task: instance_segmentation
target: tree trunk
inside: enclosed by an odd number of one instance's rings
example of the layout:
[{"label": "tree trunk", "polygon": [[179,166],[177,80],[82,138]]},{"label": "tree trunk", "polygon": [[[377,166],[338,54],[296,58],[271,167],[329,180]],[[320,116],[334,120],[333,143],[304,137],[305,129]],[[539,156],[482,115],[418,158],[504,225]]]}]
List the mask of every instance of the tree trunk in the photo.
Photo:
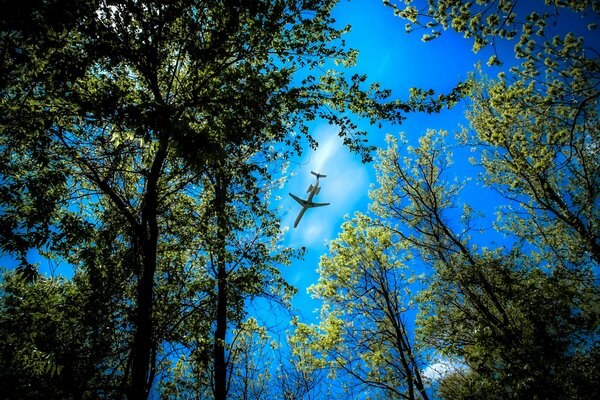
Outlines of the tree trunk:
[{"label": "tree trunk", "polygon": [[148,381],[150,366],[150,355],[152,347],[153,326],[152,319],[153,297],[153,287],[154,275],[156,268],[156,246],[153,246],[149,243],[145,243],[145,247],[154,247],[144,249],[145,257],[148,255],[149,259],[144,259],[142,275],[138,283],[137,306],[135,318],[136,329],[134,338],[132,368],[132,377],[129,398],[132,400],[141,400],[147,398],[150,384]]},{"label": "tree trunk", "polygon": [[226,252],[226,236],[227,222],[225,217],[226,195],[227,185],[222,181],[223,177],[217,171],[215,190],[215,209],[217,225],[217,306],[216,324],[214,343],[214,390],[215,400],[225,400],[227,395],[227,368],[225,356],[225,343],[227,327],[227,304],[228,300],[227,287]]},{"label": "tree trunk", "polygon": [[151,364],[151,355],[153,347],[153,300],[154,278],[157,266],[158,226],[157,218],[158,208],[157,201],[158,197],[157,188],[158,182],[167,152],[165,144],[157,152],[152,164],[147,180],[146,189],[142,211],[142,224],[136,235],[141,247],[142,265],[137,290],[137,306],[135,316],[135,332],[132,353],[132,374],[128,397],[132,400],[142,400],[147,399],[152,383],[150,378]]},{"label": "tree trunk", "polygon": [[219,259],[218,264],[218,297],[215,335],[214,354],[215,369],[214,373],[215,385],[215,400],[226,400],[227,389],[226,385],[227,381],[227,368],[225,358],[225,339],[227,327],[227,292],[225,262]]}]

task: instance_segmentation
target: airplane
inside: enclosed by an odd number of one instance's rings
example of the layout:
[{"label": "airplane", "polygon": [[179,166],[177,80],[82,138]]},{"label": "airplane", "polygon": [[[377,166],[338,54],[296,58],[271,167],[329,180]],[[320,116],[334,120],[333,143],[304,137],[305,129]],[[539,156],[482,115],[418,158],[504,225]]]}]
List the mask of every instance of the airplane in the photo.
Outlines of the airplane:
[{"label": "airplane", "polygon": [[307,209],[317,207],[325,206],[331,203],[316,203],[312,201],[314,196],[320,192],[319,181],[320,178],[324,178],[327,176],[322,174],[311,171],[311,175],[312,174],[316,176],[316,182],[314,186],[311,183],[307,189],[308,197],[306,200],[301,199],[293,194],[289,193],[290,196],[299,203],[302,207],[294,223],[294,228],[296,228]]}]

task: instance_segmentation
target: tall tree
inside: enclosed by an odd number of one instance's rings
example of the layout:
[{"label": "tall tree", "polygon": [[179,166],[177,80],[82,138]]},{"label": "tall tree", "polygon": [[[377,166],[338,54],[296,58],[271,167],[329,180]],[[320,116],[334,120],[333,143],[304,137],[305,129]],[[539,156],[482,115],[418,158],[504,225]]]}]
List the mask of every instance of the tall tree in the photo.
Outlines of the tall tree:
[{"label": "tall tree", "polygon": [[[580,376],[578,371],[596,358],[598,344],[594,339],[598,329],[598,321],[594,309],[599,293],[592,270],[587,263],[568,267],[553,258],[544,259],[542,265],[531,244],[514,243],[513,248],[478,246],[471,236],[475,234],[473,209],[464,204],[462,216],[453,210],[461,208],[460,195],[461,184],[453,183],[448,177],[452,154],[444,143],[444,136],[430,130],[420,141],[418,148],[409,148],[409,156],[402,158],[395,142],[382,154],[380,186],[373,194],[375,202],[374,212],[385,221],[388,228],[396,232],[419,259],[432,268],[426,288],[420,295],[422,303],[419,324],[420,340],[445,356],[459,356],[467,365],[476,383],[466,397],[505,398],[539,397],[584,398],[596,380],[592,375]],[[570,365],[573,373],[563,370],[560,365]]]},{"label": "tall tree", "polygon": [[598,130],[597,100],[600,94],[596,87],[600,78],[596,69],[600,66],[599,59],[588,62],[590,69],[581,69],[586,62],[582,42],[574,41],[573,36],[567,34],[565,43],[560,38],[555,41],[556,47],[547,50],[553,57],[560,73],[549,77],[544,83],[539,84],[530,78],[510,79],[503,75],[497,80],[472,78],[472,107],[467,115],[474,133],[465,132],[463,138],[466,143],[485,149],[474,161],[486,169],[485,184],[493,187],[510,202],[504,212],[506,229],[520,233],[521,237],[534,244],[544,253],[544,257],[560,260],[566,265],[583,263],[586,258],[600,264],[600,228],[596,222],[600,216],[597,204],[600,197],[600,167],[597,150],[600,145]]},{"label": "tall tree", "polygon": [[[483,182],[507,199],[498,212],[497,230],[511,237],[505,247],[477,248],[468,233],[473,233],[473,210],[466,205],[460,225],[452,209],[461,205],[457,186],[449,186],[442,177],[451,165],[443,159],[447,149],[430,132],[413,152],[408,163],[389,164],[380,194],[389,193],[377,202],[379,211],[401,223],[399,228],[434,268],[436,280],[424,297],[432,301],[423,337],[441,341],[454,354],[461,354],[473,370],[453,374],[442,388],[451,398],[472,396],[493,398],[528,397],[584,398],[594,392],[595,374],[581,373],[597,359],[598,319],[593,304],[597,302],[598,230],[598,101],[599,61],[594,42],[570,32],[575,17],[583,29],[593,30],[600,10],[596,1],[538,2],[532,5],[512,0],[467,2],[433,1],[421,7],[408,1],[383,1],[394,8],[396,15],[407,20],[407,31],[425,29],[424,41],[435,39],[450,28],[473,40],[473,50],[493,49],[487,65],[501,65],[503,61],[520,62],[494,80],[472,76],[466,86],[471,88],[471,107],[467,114],[473,131],[465,130],[460,138],[474,150],[473,161],[484,168]],[[514,55],[500,52],[505,40],[515,40]],[[401,160],[397,150],[389,150],[384,159]]]},{"label": "tall tree", "polygon": [[[286,304],[296,291],[281,278],[278,267],[290,264],[290,259],[302,253],[289,248],[282,248],[278,243],[280,236],[280,227],[275,215],[268,205],[270,193],[275,183],[269,181],[269,170],[278,166],[278,153],[262,146],[256,140],[252,147],[246,146],[242,149],[230,148],[228,158],[216,159],[214,164],[208,167],[203,201],[206,205],[203,219],[201,245],[207,256],[207,272],[215,284],[214,298],[216,298],[213,366],[214,370],[214,389],[216,398],[227,398],[228,384],[235,364],[231,359],[230,345],[226,337],[232,327],[239,330],[246,319],[245,306],[247,302],[259,296]],[[259,146],[259,153],[253,150]]]},{"label": "tall tree", "polygon": [[[332,374],[342,381],[347,381],[350,389],[360,392],[366,390],[382,398],[417,399],[429,399],[423,373],[423,355],[415,348],[411,332],[408,327],[411,304],[409,287],[415,279],[399,256],[404,250],[390,230],[375,226],[375,221],[358,213],[355,218],[345,223],[339,236],[330,246],[330,255],[321,258],[319,283],[309,289],[314,297],[322,301],[321,314],[323,321],[315,330],[317,349],[331,366]],[[318,336],[321,329],[322,337]]]},{"label": "tall tree", "polygon": [[[365,78],[357,75],[349,79],[333,71],[322,74],[320,68],[331,60],[351,65],[356,53],[345,49],[340,38],[346,29],[335,29],[330,14],[334,0],[240,2],[233,0],[203,2],[186,0],[172,2],[152,1],[97,1],[71,2],[64,13],[63,3],[22,4],[16,12],[2,12],[1,44],[3,57],[0,147],[2,186],[2,249],[22,258],[24,271],[32,278],[36,273],[25,257],[30,248],[51,249],[67,237],[70,226],[86,225],[108,212],[118,221],[113,239],[124,244],[127,262],[121,263],[132,291],[134,308],[126,313],[127,331],[132,332],[129,354],[123,373],[123,392],[134,400],[148,397],[156,371],[156,360],[166,327],[161,327],[157,310],[159,280],[168,277],[169,270],[184,269],[186,264],[171,265],[161,252],[170,237],[168,220],[183,192],[199,179],[207,166],[228,155],[222,150],[259,142],[279,143],[283,152],[300,151],[300,135],[289,135],[295,128],[312,142],[305,122],[321,116],[339,125],[347,146],[369,158],[361,135],[346,114],[345,110],[375,119],[405,109],[400,103],[381,103],[388,93],[375,88],[367,93],[360,88]],[[85,265],[80,257],[92,243],[74,240],[55,254],[67,257],[76,265]],[[295,78],[300,67],[306,69],[304,80]],[[224,335],[221,322],[218,336]]]}]

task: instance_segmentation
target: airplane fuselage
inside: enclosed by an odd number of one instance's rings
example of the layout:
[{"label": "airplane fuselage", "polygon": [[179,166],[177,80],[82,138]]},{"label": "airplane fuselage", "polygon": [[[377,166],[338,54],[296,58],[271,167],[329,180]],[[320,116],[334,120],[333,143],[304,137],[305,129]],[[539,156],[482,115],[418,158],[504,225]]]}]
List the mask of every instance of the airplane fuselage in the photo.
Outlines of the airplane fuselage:
[{"label": "airplane fuselage", "polygon": [[291,193],[289,193],[291,197],[299,203],[302,207],[294,223],[294,228],[296,228],[307,209],[315,207],[325,206],[331,203],[314,203],[313,200],[314,196],[320,192],[319,181],[319,177],[325,177],[325,175],[318,174],[311,171],[311,173],[317,177],[315,185],[309,185],[308,191],[308,196],[306,200],[301,199]]},{"label": "airplane fuselage", "polygon": [[313,198],[318,191],[319,185],[318,178],[316,183],[309,192],[308,198],[306,200],[306,204],[303,204],[302,208],[297,217],[294,223],[294,228],[296,228],[302,218],[304,214],[311,207],[310,203],[311,205]]},{"label": "airplane fuselage", "polygon": [[309,203],[311,203],[313,198],[315,195],[319,190],[319,182],[317,179],[317,181],[310,191],[308,197],[306,201]]}]

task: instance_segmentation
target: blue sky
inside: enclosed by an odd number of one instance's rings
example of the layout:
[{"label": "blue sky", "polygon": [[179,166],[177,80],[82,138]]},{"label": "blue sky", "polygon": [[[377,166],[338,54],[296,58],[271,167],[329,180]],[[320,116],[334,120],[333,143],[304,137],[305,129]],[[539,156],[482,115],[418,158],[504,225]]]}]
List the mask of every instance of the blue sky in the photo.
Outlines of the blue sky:
[{"label": "blue sky", "polygon": [[[293,247],[306,246],[306,257],[281,272],[299,291],[292,304],[301,314],[304,322],[317,323],[320,303],[309,296],[307,288],[318,281],[317,269],[320,257],[328,252],[327,243],[337,237],[345,217],[358,212],[367,212],[369,201],[368,193],[372,185],[376,185],[375,170],[372,164],[361,164],[360,157],[351,154],[342,144],[335,127],[322,123],[315,123],[311,132],[320,144],[316,151],[306,150],[302,158],[291,165],[290,170],[293,174],[281,192],[282,226],[287,227],[284,244]],[[404,30],[405,21],[393,15],[393,11],[376,0],[342,0],[333,13],[341,27],[349,23],[353,29],[345,37],[348,46],[360,51],[354,72],[367,74],[370,82],[379,81],[382,88],[393,89],[393,98],[407,100],[410,87],[434,90],[439,93],[447,93],[480,63],[484,73],[491,77],[517,63],[512,57],[514,42],[498,42],[496,47],[504,66],[488,68],[486,62],[492,53],[491,47],[484,49],[475,55],[472,50],[472,42],[451,31],[445,31],[440,38],[426,43],[422,42],[420,32],[406,34]],[[464,113],[468,102],[462,102],[452,109],[436,114],[408,114],[401,125],[384,125],[381,129],[362,123],[361,128],[368,130],[370,142],[379,147],[385,147],[384,137],[387,133],[397,136],[402,131],[410,142],[414,142],[429,129],[447,130],[451,137],[464,126],[468,126]],[[481,220],[481,227],[490,229],[496,206],[501,204],[497,195],[474,179],[463,191],[462,200],[488,217]],[[332,202],[330,206],[308,210],[297,229],[293,229],[293,223],[300,206],[287,195],[288,191],[304,198],[308,184],[315,182],[311,170],[328,175],[322,182],[322,189],[315,201]],[[597,31],[590,33],[586,28],[590,21],[575,17],[561,9],[561,21],[550,35],[569,30],[578,35],[598,36]],[[456,148],[454,173],[460,174],[459,178],[474,177],[482,171],[467,162],[469,150]],[[445,358],[437,358],[423,373],[434,380],[454,367]],[[474,239],[484,246],[507,240],[488,229]]]},{"label": "blue sky", "polygon": [[[292,161],[288,170],[291,174],[282,190],[276,193],[280,198],[277,203],[285,232],[283,245],[297,248],[306,246],[307,252],[304,259],[295,261],[290,267],[282,269],[282,273],[289,283],[298,288],[298,293],[292,305],[301,313],[303,322],[316,322],[319,302],[310,298],[306,290],[318,281],[317,269],[320,257],[328,252],[328,242],[335,239],[345,218],[357,212],[367,212],[369,201],[368,193],[372,185],[376,185],[375,170],[372,164],[362,164],[359,155],[352,154],[343,146],[336,127],[316,120],[311,126],[311,133],[320,145],[316,151],[306,148],[302,157]],[[472,42],[451,31],[447,31],[438,39],[425,43],[421,41],[421,32],[406,34],[404,29],[405,21],[393,15],[392,9],[385,7],[381,0],[341,0],[333,13],[339,26],[351,25],[351,31],[344,37],[348,46],[359,51],[357,66],[348,72],[366,74],[371,82],[380,82],[382,88],[392,89],[394,98],[407,100],[409,88],[433,89],[439,93],[447,93],[459,82],[466,79],[468,72],[473,71],[477,62],[481,62],[485,72],[493,76],[507,67],[487,69],[484,64],[491,54],[491,49],[485,49],[478,54],[472,52]],[[385,148],[385,134],[397,135],[403,131],[408,140],[414,142],[429,129],[445,129],[451,134],[467,123],[464,117],[466,104],[462,103],[452,109],[436,114],[408,114],[401,125],[384,124],[382,129],[362,121],[356,121],[362,129],[368,130],[370,143]],[[307,188],[315,179],[310,170],[328,175],[321,180],[322,190],[314,201],[331,202],[329,206],[308,210],[297,228],[292,227],[300,206],[288,196],[288,191],[305,198]],[[495,203],[489,200],[492,193],[474,182],[467,192],[469,202],[476,210],[483,208],[489,217]],[[273,323],[268,318],[275,318],[275,323],[285,325],[287,321],[263,302],[258,301],[249,312],[260,318],[268,315],[261,323]],[[41,263],[41,272],[71,275],[71,267],[65,263],[57,266]],[[469,166],[463,157],[460,168],[455,171],[463,176],[474,176],[478,170]],[[514,43],[500,43],[499,49],[505,62],[509,62]],[[584,34],[587,23],[577,21],[563,25],[579,34]],[[432,376],[436,368],[440,374],[449,367],[445,361],[431,366],[425,373]],[[0,258],[0,266],[16,265],[15,260],[5,256]]]},{"label": "blue sky", "polygon": [[[372,164],[362,164],[359,156],[350,153],[342,144],[335,127],[322,122],[315,122],[310,133],[320,142],[317,151],[306,150],[301,158],[290,165],[289,171],[293,174],[279,195],[283,227],[287,229],[284,244],[293,247],[305,246],[308,250],[305,258],[294,263],[291,268],[282,271],[287,280],[300,290],[293,303],[309,321],[314,319],[313,311],[320,305],[306,294],[306,288],[318,281],[317,269],[320,257],[327,252],[327,243],[337,237],[345,216],[351,216],[356,212],[367,212],[370,186],[376,184],[375,170]],[[446,32],[441,38],[426,43],[422,42],[420,33],[405,34],[404,21],[393,15],[393,11],[377,1],[369,0],[340,1],[334,12],[337,23],[342,26],[350,23],[352,30],[345,37],[348,46],[360,51],[354,72],[367,74],[370,82],[379,81],[382,87],[392,89],[394,98],[407,99],[410,87],[432,88],[438,92],[448,92],[459,82],[465,79],[478,60],[486,60],[490,53],[485,52],[475,55],[471,50],[472,43],[453,32]],[[364,122],[357,121],[362,129],[368,129],[370,142],[379,147],[385,147],[385,134],[397,135],[403,131],[410,142],[414,141],[428,129],[445,129],[452,133],[465,124],[463,103],[450,110],[445,110],[439,114],[409,114],[401,125],[384,124],[381,129]],[[304,198],[309,184],[315,182],[310,170],[328,175],[321,181],[322,190],[315,200],[321,202],[332,202],[330,206],[308,210],[297,228],[292,227],[300,206],[286,194],[290,192]]]},{"label": "blue sky", "polygon": [[[293,174],[281,192],[282,224],[287,230],[283,244],[294,247],[304,246],[308,249],[305,258],[297,261],[289,268],[281,272],[299,290],[293,304],[301,313],[306,322],[316,322],[320,303],[310,298],[305,289],[318,281],[317,269],[320,257],[327,253],[327,243],[337,237],[345,216],[350,216],[357,212],[367,212],[369,201],[368,192],[371,186],[376,184],[375,170],[372,164],[362,164],[359,157],[350,153],[342,144],[334,126],[316,122],[311,132],[320,144],[316,151],[306,150],[301,159],[291,165],[289,171]],[[393,98],[407,100],[409,88],[433,89],[438,93],[447,93],[480,63],[483,72],[491,77],[517,63],[513,56],[514,41],[497,41],[496,49],[504,65],[499,67],[487,67],[486,62],[493,53],[491,47],[485,48],[475,55],[472,50],[473,42],[450,30],[444,32],[441,37],[426,43],[421,40],[421,32],[405,33],[405,21],[395,16],[392,9],[384,6],[381,0],[342,0],[333,12],[339,26],[351,25],[351,31],[344,37],[348,46],[359,51],[356,67],[351,71],[368,75],[368,82],[380,81],[382,88],[393,89]],[[468,126],[464,113],[468,103],[463,101],[452,109],[436,114],[413,113],[408,115],[401,125],[386,124],[380,129],[359,121],[360,127],[368,130],[370,143],[385,148],[384,138],[387,133],[397,136],[402,131],[410,142],[414,142],[428,129],[447,130],[451,137],[464,126]],[[481,220],[481,227],[490,229],[496,206],[500,204],[498,195],[474,179],[463,191],[462,200],[488,217]],[[570,31],[579,36],[586,36],[590,44],[594,45],[593,37],[599,39],[598,30],[589,32],[588,23],[597,21],[559,9],[560,17],[552,21],[557,23],[546,28],[549,37]],[[322,190],[314,201],[331,202],[330,206],[308,210],[297,228],[292,227],[300,206],[286,194],[291,192],[303,198],[309,184],[314,182],[311,170],[328,175],[322,182]],[[482,171],[468,163],[469,150],[456,148],[454,172],[461,178],[468,177],[474,178]],[[475,239],[481,245],[506,240],[488,229]],[[530,2],[519,2],[518,15],[529,12]]]},{"label": "blue sky", "polygon": [[[282,224],[286,229],[283,245],[308,248],[306,256],[282,271],[288,281],[300,290],[294,304],[306,318],[320,305],[308,297],[305,288],[317,282],[318,276],[316,272],[320,256],[327,252],[327,243],[337,237],[345,216],[368,211],[368,190],[376,183],[374,166],[362,164],[359,156],[352,154],[343,146],[334,126],[316,120],[311,127],[311,133],[320,144],[316,151],[306,150],[302,157],[292,162],[288,171],[292,173],[283,189],[277,194],[282,198],[278,202]],[[432,88],[438,92],[448,92],[472,70],[479,60],[484,65],[492,50],[486,49],[476,55],[471,50],[472,42],[451,31],[447,31],[439,38],[427,43],[421,42],[421,32],[406,34],[404,30],[405,21],[393,15],[393,11],[378,0],[342,0],[333,12],[339,26],[351,25],[351,31],[344,37],[348,46],[359,51],[357,66],[350,72],[367,73],[370,82],[379,81],[382,87],[393,89],[393,97],[406,100],[410,87]],[[446,110],[439,114],[409,114],[403,124],[394,126],[386,124],[380,129],[357,120],[362,129],[368,129],[371,143],[384,148],[384,138],[387,133],[395,135],[404,132],[409,141],[414,141],[428,129],[444,129],[452,133],[466,123],[464,116],[464,104],[460,104],[451,110]],[[292,226],[300,207],[287,193],[291,192],[304,198],[308,184],[315,182],[310,170],[328,175],[322,182],[322,189],[315,201],[330,202],[330,206],[308,210],[297,229]],[[476,185],[470,192],[482,204],[488,193]],[[586,23],[568,24],[569,29],[584,32]],[[500,45],[505,54],[509,54],[514,43]],[[58,266],[57,273],[69,273],[69,265]],[[12,263],[8,257],[1,257],[0,263],[7,265]],[[459,172],[471,176],[475,171],[463,169]],[[492,76],[499,72],[499,67],[488,71]]]}]

